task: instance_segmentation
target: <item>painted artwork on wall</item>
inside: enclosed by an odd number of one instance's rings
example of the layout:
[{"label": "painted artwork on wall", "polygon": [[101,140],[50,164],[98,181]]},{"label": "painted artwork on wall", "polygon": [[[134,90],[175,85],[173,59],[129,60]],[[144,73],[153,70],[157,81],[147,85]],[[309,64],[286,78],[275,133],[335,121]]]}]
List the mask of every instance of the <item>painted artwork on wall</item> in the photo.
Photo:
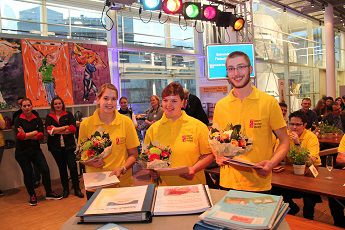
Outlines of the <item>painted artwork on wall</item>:
[{"label": "painted artwork on wall", "polygon": [[5,109],[9,109],[16,106],[17,96],[25,96],[25,91],[23,73],[23,67],[21,45],[20,40],[18,39],[0,38],[0,110]]},{"label": "painted artwork on wall", "polygon": [[107,46],[100,45],[86,44],[69,43],[70,49],[70,61],[72,78],[73,86],[73,95],[75,104],[92,104],[96,99],[97,91],[103,83],[110,83],[110,74],[108,60],[108,51]]},{"label": "painted artwork on wall", "polygon": [[73,99],[73,94],[71,77],[71,73],[69,65],[69,60],[68,43],[51,41],[46,41],[23,39],[22,42],[22,46],[24,70],[24,77],[26,93],[26,96],[32,100],[33,106],[37,107],[48,106],[52,99],[57,95],[63,99],[66,105],[70,105],[74,104]]}]

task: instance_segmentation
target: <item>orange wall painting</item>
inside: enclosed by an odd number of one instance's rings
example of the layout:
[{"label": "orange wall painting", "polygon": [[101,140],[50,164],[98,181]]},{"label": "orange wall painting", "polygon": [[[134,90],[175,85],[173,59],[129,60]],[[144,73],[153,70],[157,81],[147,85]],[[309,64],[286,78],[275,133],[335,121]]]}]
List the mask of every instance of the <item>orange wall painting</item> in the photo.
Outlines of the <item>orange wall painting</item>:
[{"label": "orange wall painting", "polygon": [[25,82],[26,96],[32,100],[34,107],[41,107],[48,106],[52,98],[57,95],[63,99],[66,105],[70,105],[74,104],[73,99],[73,93],[69,60],[70,60],[68,47],[68,43],[51,41],[47,41],[26,39],[22,39],[22,48],[24,71],[24,78]]}]

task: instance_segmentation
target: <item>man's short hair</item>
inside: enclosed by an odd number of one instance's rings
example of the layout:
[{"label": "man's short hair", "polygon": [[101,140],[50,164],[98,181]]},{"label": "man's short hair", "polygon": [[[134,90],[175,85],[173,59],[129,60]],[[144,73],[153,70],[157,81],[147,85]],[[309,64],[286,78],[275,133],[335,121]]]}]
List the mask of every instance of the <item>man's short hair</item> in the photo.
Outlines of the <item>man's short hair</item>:
[{"label": "man's short hair", "polygon": [[325,100],[330,100],[334,101],[333,97],[329,96],[325,98],[327,99]]},{"label": "man's short hair", "polygon": [[227,56],[226,62],[229,59],[237,57],[244,57],[250,67],[251,65],[251,63],[249,58],[247,54],[243,52],[239,51],[235,51],[231,53]]},{"label": "man's short hair", "polygon": [[345,99],[345,95],[344,96],[343,94],[342,99]]},{"label": "man's short hair", "polygon": [[311,99],[309,98],[304,98],[303,97],[302,102],[306,100],[311,102]]},{"label": "man's short hair", "polygon": [[292,117],[296,117],[301,119],[302,123],[305,124],[307,123],[307,118],[305,114],[303,112],[299,111],[296,111],[292,113],[289,115],[289,119],[290,121]]},{"label": "man's short hair", "polygon": [[279,106],[287,108],[287,104],[285,102],[281,102],[280,101]]}]

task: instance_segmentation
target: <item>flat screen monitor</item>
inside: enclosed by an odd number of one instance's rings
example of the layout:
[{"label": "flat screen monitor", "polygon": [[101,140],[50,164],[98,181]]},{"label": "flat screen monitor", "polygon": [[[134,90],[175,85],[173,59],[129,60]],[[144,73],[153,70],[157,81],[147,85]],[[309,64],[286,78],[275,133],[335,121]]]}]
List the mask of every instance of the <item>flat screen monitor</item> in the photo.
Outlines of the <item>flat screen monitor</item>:
[{"label": "flat screen monitor", "polygon": [[235,43],[237,44],[217,45],[208,45],[206,48],[206,53],[207,57],[206,60],[208,79],[212,80],[227,79],[227,76],[225,64],[226,59],[229,54],[235,51],[241,51],[247,54],[250,60],[253,70],[250,76],[253,77],[255,76],[255,63],[254,48],[253,44],[249,43]]}]

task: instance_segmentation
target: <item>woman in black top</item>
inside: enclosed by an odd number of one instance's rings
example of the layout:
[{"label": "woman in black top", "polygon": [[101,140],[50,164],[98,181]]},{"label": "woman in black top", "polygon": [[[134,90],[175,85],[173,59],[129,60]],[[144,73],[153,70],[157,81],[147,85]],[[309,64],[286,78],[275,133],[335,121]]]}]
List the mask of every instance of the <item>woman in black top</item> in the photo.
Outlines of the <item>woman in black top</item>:
[{"label": "woman in black top", "polygon": [[49,168],[47,164],[46,160],[41,150],[39,140],[43,138],[43,125],[42,121],[39,116],[32,113],[32,103],[30,99],[24,98],[21,104],[22,113],[18,117],[15,121],[15,130],[17,142],[16,143],[15,157],[21,168],[24,176],[24,183],[28,192],[30,197],[29,204],[33,206],[37,205],[37,199],[34,188],[33,177],[33,171],[32,164],[36,166],[39,170],[42,175],[42,181],[45,188],[46,194],[46,199],[60,199],[63,197],[56,194],[52,191],[51,186],[51,182]]},{"label": "woman in black top", "polygon": [[47,115],[46,120],[46,127],[48,134],[48,149],[52,154],[58,166],[62,187],[63,185],[63,196],[64,198],[68,197],[69,193],[69,188],[67,166],[68,166],[72,180],[75,195],[81,198],[85,197],[84,196],[80,189],[77,168],[75,156],[74,152],[76,148],[76,142],[75,144],[74,134],[76,131],[76,122],[73,115],[69,112],[65,110],[65,105],[63,101],[60,97],[57,96],[51,100],[51,112]]}]

